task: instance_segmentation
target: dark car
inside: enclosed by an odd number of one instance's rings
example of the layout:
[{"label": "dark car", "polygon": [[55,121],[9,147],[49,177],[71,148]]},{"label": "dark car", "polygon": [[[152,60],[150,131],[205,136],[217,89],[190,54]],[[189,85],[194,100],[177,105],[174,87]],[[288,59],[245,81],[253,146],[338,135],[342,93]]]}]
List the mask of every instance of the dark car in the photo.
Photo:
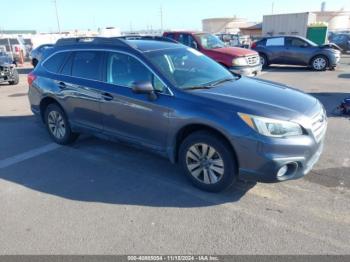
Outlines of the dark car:
[{"label": "dark car", "polygon": [[17,70],[16,70],[14,61],[5,53],[4,52],[0,52],[0,83],[7,82],[11,85],[17,85],[19,82],[19,76]]},{"label": "dark car", "polygon": [[30,102],[32,111],[43,120],[51,137],[56,142],[64,145],[74,142],[80,133],[87,133],[148,149],[170,159],[172,163],[179,162],[188,178],[199,188],[210,191],[220,191],[230,186],[238,179],[273,182],[299,178],[307,174],[318,160],[322,151],[327,125],[327,120],[324,108],[317,99],[302,92],[271,82],[234,75],[214,61],[196,50],[177,43],[151,40],[127,40],[104,38],[78,38],[59,40],[50,56],[38,65],[28,76]]},{"label": "dark car", "polygon": [[317,71],[323,71],[327,69],[334,69],[338,64],[340,60],[340,51],[335,49],[329,45],[320,46],[305,38],[297,36],[275,36],[273,37],[268,37],[256,42],[252,45],[252,49],[256,50],[260,55],[260,60],[264,67],[266,67],[272,64],[298,65],[309,66]]},{"label": "dark car", "polygon": [[228,69],[232,72],[243,75],[249,76],[254,75],[254,76],[260,73],[262,69],[260,62],[258,53],[252,50],[243,48],[235,47],[228,47],[216,36],[212,34],[201,32],[178,31],[178,32],[170,31],[172,32],[164,32],[163,36],[177,41],[185,45],[195,49],[206,55],[219,63]]},{"label": "dark car", "polygon": [[37,64],[50,53],[51,50],[54,45],[52,44],[45,44],[38,46],[38,47],[31,51],[30,56],[31,62],[34,68]]},{"label": "dark car", "polygon": [[341,48],[344,53],[348,53],[346,52],[350,51],[350,34],[345,34],[346,33],[342,34],[334,34],[330,37],[329,41],[337,45]]}]

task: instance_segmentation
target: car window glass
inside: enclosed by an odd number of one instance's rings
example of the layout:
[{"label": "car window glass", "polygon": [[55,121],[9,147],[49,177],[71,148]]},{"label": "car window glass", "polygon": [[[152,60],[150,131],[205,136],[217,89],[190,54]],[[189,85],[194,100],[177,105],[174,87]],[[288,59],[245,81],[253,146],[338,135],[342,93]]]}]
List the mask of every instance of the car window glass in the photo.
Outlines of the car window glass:
[{"label": "car window glass", "polygon": [[113,84],[121,86],[131,87],[134,82],[141,82],[148,81],[152,83],[155,90],[160,92],[164,91],[164,85],[148,68],[135,58],[129,55],[118,53],[112,53],[108,55],[107,66],[107,82]]},{"label": "car window glass", "polygon": [[54,55],[45,62],[43,66],[49,71],[53,73],[58,73],[62,65],[69,54],[68,52],[62,52]]},{"label": "car window glass", "polygon": [[302,39],[296,38],[289,38],[288,37],[287,42],[289,46],[298,47],[304,47],[309,45],[304,41]]},{"label": "car window glass", "polygon": [[167,34],[166,37],[171,39],[175,39],[175,35],[173,34]]},{"label": "car window glass", "polygon": [[195,50],[198,46],[196,42],[192,36],[188,34],[180,34],[179,37],[179,42],[183,44],[192,48],[195,48]]},{"label": "car window glass", "polygon": [[72,76],[77,77],[93,80],[101,80],[101,65],[103,52],[89,51],[78,51],[77,53],[76,51],[73,61],[72,72]]},{"label": "car window glass", "polygon": [[71,55],[68,59],[68,61],[66,61],[60,73],[63,75],[71,76],[72,72],[73,56]]},{"label": "car window glass", "polygon": [[285,40],[284,37],[279,37],[281,38],[271,38],[266,40],[266,46],[284,46],[285,42],[284,44]]}]

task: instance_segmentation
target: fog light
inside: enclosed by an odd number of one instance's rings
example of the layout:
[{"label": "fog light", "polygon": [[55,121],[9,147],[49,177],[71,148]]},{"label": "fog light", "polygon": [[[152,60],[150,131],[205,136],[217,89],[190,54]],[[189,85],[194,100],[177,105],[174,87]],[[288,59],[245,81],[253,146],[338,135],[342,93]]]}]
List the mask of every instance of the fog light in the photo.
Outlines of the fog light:
[{"label": "fog light", "polygon": [[284,176],[287,172],[288,170],[288,166],[287,165],[283,165],[285,166],[281,167],[277,173],[277,177],[279,177],[279,178]]}]

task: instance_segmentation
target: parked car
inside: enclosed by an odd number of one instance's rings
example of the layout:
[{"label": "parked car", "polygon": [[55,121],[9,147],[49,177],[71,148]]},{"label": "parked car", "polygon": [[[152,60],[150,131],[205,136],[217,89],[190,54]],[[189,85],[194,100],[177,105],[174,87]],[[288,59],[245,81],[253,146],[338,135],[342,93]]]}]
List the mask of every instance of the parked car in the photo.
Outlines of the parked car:
[{"label": "parked car", "polygon": [[0,83],[8,82],[11,85],[17,85],[19,82],[19,76],[17,71],[15,67],[14,61],[5,53],[4,52],[0,52]]},{"label": "parked car", "polygon": [[192,32],[165,32],[163,36],[177,41],[185,45],[195,49],[199,51],[213,59],[231,71],[238,74],[247,75],[256,75],[260,73],[262,69],[259,59],[258,53],[252,50],[242,48],[234,47],[226,47],[224,43],[217,37],[213,34]]},{"label": "parked car", "polygon": [[255,50],[259,53],[261,62],[263,67],[267,67],[271,64],[299,65],[308,66],[317,71],[323,71],[327,69],[334,69],[338,64],[340,60],[340,51],[329,45],[320,46],[305,38],[297,36],[276,36],[272,37],[267,37],[252,44],[252,49]]},{"label": "parked car", "polygon": [[52,49],[54,45],[52,44],[45,44],[38,46],[38,47],[31,51],[30,55],[30,59],[33,66],[33,67],[37,67],[36,66],[45,56],[49,54]]},{"label": "parked car", "polygon": [[193,184],[202,189],[215,192],[225,189],[240,179],[256,181],[276,182],[299,178],[307,174],[319,158],[322,151],[327,125],[327,120],[324,108],[316,98],[286,86],[262,80],[234,75],[213,60],[196,50],[177,43],[151,40],[128,40],[100,38],[59,39],[50,56],[37,66],[28,76],[30,102],[32,111],[43,120],[50,135],[56,143],[64,145],[74,142],[81,132],[146,148],[168,158],[174,163],[180,163],[184,172]]},{"label": "parked car", "polygon": [[342,52],[347,53],[349,50],[350,52],[350,34],[345,34],[346,33],[342,34],[334,34],[330,37],[329,41],[339,46],[342,50]]},{"label": "parked car", "polygon": [[225,43],[226,46],[236,47],[249,48],[250,48],[250,37],[246,35],[233,34],[223,33],[219,33],[221,34],[216,34],[216,35],[221,41]]},{"label": "parked car", "polygon": [[0,41],[0,50],[2,50],[9,54],[13,53],[12,54],[15,60],[20,60],[21,58],[25,59],[27,55],[27,53],[24,41],[23,40],[21,37],[11,37],[9,38],[1,38]]}]

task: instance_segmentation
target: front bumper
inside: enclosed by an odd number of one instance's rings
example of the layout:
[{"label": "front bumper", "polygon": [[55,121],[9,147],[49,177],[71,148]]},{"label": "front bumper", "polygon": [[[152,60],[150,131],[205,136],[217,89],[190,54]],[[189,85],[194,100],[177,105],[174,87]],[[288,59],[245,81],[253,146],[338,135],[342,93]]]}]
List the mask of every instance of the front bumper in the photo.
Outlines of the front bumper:
[{"label": "front bumper", "polygon": [[0,70],[0,83],[3,82],[12,81],[13,79],[13,75],[11,70],[10,69],[6,70],[8,69],[4,70]]},{"label": "front bumper", "polygon": [[262,70],[262,65],[258,64],[260,65],[250,66],[234,66],[229,68],[230,71],[234,73],[246,76],[254,76],[259,75]]},{"label": "front bumper", "polygon": [[[255,141],[248,138],[242,139],[234,145],[237,152],[240,167],[239,170],[239,178],[243,180],[258,182],[278,182],[296,179],[307,175],[318,161],[323,150],[324,144],[324,138],[317,143],[313,137],[307,135],[297,138],[279,139],[262,142],[263,141]],[[280,169],[287,164],[288,171],[284,176],[278,177],[277,174]]]}]

